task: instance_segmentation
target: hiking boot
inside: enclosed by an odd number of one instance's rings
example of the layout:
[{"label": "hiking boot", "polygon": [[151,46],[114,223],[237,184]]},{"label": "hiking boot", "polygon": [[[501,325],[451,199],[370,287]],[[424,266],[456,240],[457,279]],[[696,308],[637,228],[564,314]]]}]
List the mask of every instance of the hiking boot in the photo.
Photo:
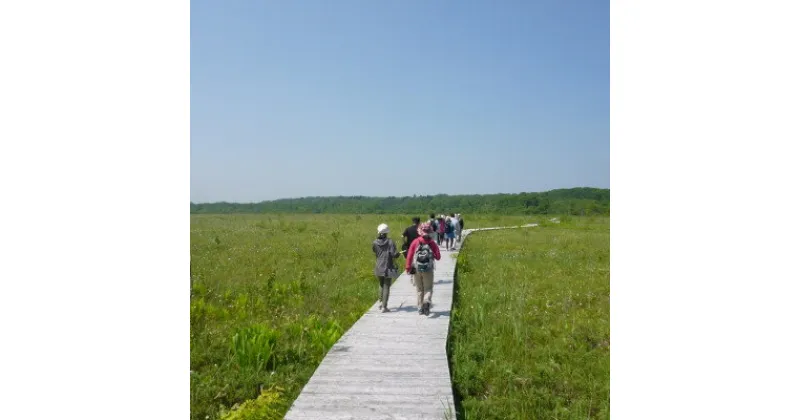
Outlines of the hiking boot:
[{"label": "hiking boot", "polygon": [[381,310],[382,313],[386,313],[391,311],[387,308],[387,307],[383,307]]},{"label": "hiking boot", "polygon": [[418,310],[418,314],[421,315],[425,314],[424,313],[424,309],[422,308],[421,308]]},{"label": "hiking boot", "polygon": [[423,309],[422,310],[424,315],[426,315],[426,316],[430,314],[430,303],[428,302],[423,305]]}]

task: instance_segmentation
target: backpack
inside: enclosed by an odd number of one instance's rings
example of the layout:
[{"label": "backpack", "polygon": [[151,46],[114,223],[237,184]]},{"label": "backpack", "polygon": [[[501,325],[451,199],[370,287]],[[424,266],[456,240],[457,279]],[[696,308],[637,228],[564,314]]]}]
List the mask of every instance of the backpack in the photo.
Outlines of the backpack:
[{"label": "backpack", "polygon": [[415,252],[414,259],[414,268],[419,272],[426,272],[433,271],[433,266],[434,256],[431,246],[426,242],[420,242]]},{"label": "backpack", "polygon": [[438,223],[437,219],[430,219],[429,222],[430,223],[433,230],[433,232],[438,232]]},{"label": "backpack", "polygon": [[454,229],[454,223],[453,219],[450,219],[446,224],[446,233],[451,234],[449,233],[453,233]]}]

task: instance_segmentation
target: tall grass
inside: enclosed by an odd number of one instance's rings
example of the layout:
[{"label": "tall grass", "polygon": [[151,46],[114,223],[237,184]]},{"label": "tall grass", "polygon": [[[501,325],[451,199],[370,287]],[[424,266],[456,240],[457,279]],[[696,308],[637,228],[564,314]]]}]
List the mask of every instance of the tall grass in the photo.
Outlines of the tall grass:
[{"label": "tall grass", "polygon": [[609,419],[609,363],[610,345],[609,322],[609,218],[561,218],[560,223],[541,221],[541,228],[479,232],[471,235],[459,258],[457,269],[456,297],[448,346],[455,392],[460,399],[459,410],[462,419]]},{"label": "tall grass", "polygon": [[[377,283],[373,276],[374,257],[370,251],[378,223],[388,223],[399,247],[401,233],[410,223],[411,215],[265,215],[191,215],[191,260],[190,353],[191,418],[196,420],[217,419],[222,417],[245,418],[247,412],[260,413],[257,418],[281,418],[330,348],[338,339],[378,299]],[[467,226],[513,225],[530,222],[531,218],[483,216],[472,219],[466,214]],[[231,411],[237,404],[245,408]],[[278,413],[271,417],[263,413]]]},{"label": "tall grass", "polygon": [[[370,251],[378,223],[389,223],[392,238],[400,242],[400,234],[410,223],[411,215],[191,215],[191,302],[190,313],[191,418],[196,420],[217,419],[222,417],[247,418],[246,412],[260,413],[257,418],[281,418],[330,348],[338,339],[378,299],[377,283],[373,276],[374,257]],[[466,215],[466,227],[509,226],[546,220],[520,216]],[[245,408],[231,411],[237,404]],[[278,413],[271,417],[263,413]]]}]

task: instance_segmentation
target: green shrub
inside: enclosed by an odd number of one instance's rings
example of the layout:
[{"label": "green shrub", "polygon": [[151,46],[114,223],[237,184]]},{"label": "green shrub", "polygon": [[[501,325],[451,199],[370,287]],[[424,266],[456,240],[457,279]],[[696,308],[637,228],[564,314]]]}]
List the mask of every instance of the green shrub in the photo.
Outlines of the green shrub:
[{"label": "green shrub", "polygon": [[281,419],[288,408],[288,403],[283,397],[283,389],[277,387],[262,391],[260,395],[255,399],[246,401],[241,404],[236,406],[230,411],[223,409],[220,414],[221,420],[276,420]]}]

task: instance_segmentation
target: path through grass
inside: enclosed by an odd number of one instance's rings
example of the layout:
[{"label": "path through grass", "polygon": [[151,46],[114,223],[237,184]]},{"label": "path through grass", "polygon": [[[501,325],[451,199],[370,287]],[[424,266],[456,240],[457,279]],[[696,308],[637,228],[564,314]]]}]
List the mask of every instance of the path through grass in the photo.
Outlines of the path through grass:
[{"label": "path through grass", "polygon": [[[191,418],[195,420],[213,420],[222,417],[236,404],[246,403],[238,418],[281,418],[331,346],[377,300],[377,284],[372,273],[374,258],[370,251],[378,223],[388,223],[399,246],[402,230],[410,224],[410,215],[252,215],[192,215],[191,220],[191,353],[190,358]],[[467,227],[518,224],[536,221],[529,217],[487,216],[467,216]],[[261,389],[272,391],[260,394]]]}]

